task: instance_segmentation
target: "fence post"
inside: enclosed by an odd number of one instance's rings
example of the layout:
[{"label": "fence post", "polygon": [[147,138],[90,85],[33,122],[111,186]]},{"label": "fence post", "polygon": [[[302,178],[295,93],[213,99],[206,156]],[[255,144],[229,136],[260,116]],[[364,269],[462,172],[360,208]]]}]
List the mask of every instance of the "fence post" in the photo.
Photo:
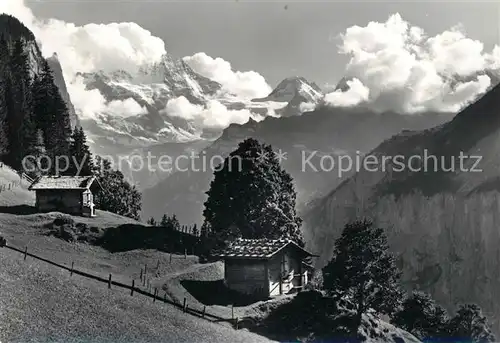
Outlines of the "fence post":
[{"label": "fence post", "polygon": [[134,293],[135,284],[135,280],[132,280],[131,295],[132,297]]},{"label": "fence post", "polygon": [[156,269],[158,270],[160,266],[160,261],[158,258],[157,265]]},{"label": "fence post", "polygon": [[111,286],[112,274],[109,274],[108,287],[110,290]]},{"label": "fence post", "polygon": [[183,303],[183,312],[186,312],[187,300],[188,299],[184,298]]},{"label": "fence post", "polygon": [[70,276],[72,276],[74,268],[74,262],[72,262],[70,274]]},{"label": "fence post", "polygon": [[185,259],[187,259],[187,250],[186,248],[184,253]]},{"label": "fence post", "polygon": [[205,316],[206,309],[206,305],[204,305],[202,314],[202,318],[206,317]]},{"label": "fence post", "polygon": [[143,277],[143,270],[141,267],[140,276],[140,280],[142,283]]},{"label": "fence post", "polygon": [[239,328],[238,329],[239,325],[239,318],[237,317],[235,321],[235,329],[238,330]]},{"label": "fence post", "polygon": [[158,291],[156,287],[154,290],[154,293],[153,302],[156,302],[157,295]]},{"label": "fence post", "polygon": [[27,256],[27,251],[28,249],[26,245],[24,255],[24,260],[26,260]]}]

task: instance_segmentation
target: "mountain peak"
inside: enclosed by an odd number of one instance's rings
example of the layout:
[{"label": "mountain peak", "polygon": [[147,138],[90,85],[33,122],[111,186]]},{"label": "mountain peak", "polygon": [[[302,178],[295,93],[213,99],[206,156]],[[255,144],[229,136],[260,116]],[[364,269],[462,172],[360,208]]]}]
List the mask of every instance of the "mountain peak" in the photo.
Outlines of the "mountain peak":
[{"label": "mountain peak", "polygon": [[254,99],[253,101],[259,102],[264,101],[290,102],[298,97],[300,97],[301,102],[316,102],[322,98],[323,96],[322,90],[314,83],[310,83],[304,77],[298,76],[291,76],[293,77],[288,77],[281,81],[271,93],[265,98]]}]

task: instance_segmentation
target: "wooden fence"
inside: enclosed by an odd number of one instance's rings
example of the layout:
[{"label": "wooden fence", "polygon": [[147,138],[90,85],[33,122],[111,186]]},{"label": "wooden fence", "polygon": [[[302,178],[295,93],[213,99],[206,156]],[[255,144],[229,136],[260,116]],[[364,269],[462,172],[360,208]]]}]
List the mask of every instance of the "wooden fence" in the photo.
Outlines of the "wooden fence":
[{"label": "wooden fence", "polygon": [[15,170],[1,162],[0,163],[0,169],[7,169],[15,173],[19,176],[19,181],[16,180],[5,183],[0,183],[0,192],[11,190],[15,188],[23,186],[23,181],[27,182],[28,184],[32,184],[34,180],[26,174],[25,173],[21,173]]},{"label": "wooden fence", "polygon": [[135,293],[137,293],[152,299],[153,302],[162,302],[173,306],[181,310],[185,313],[213,322],[227,322],[233,325],[234,329],[238,329],[240,320],[233,315],[231,319],[221,317],[207,312],[205,305],[202,309],[195,308],[192,306],[190,307],[185,297],[182,304],[180,304],[168,298],[166,291],[163,296],[160,295],[157,288],[154,289],[154,294],[135,286],[135,280],[132,280],[131,284],[126,284],[113,280],[112,274],[109,274],[108,278],[105,278],[85,272],[79,270],[74,268],[74,263],[70,266],[63,265],[28,252],[27,246],[24,250],[5,244],[4,247],[19,253],[23,254],[25,260],[29,257],[42,261],[51,265],[68,271],[71,277],[74,274],[98,281],[106,284],[108,288],[117,287],[129,290],[132,297]]}]

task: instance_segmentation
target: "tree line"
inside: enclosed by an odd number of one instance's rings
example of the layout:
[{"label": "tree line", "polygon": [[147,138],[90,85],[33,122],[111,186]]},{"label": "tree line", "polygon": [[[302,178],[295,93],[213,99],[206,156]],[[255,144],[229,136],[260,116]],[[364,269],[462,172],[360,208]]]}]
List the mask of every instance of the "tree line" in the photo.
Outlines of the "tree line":
[{"label": "tree line", "polygon": [[[335,303],[343,305],[331,307],[338,314],[340,307],[349,324],[345,334],[355,338],[364,321],[363,316],[369,314],[377,316],[386,315],[395,326],[407,331],[424,342],[446,341],[451,342],[494,342],[495,338],[486,317],[478,305],[470,303],[461,304],[452,316],[428,294],[421,291],[405,292],[401,283],[401,272],[396,265],[396,256],[390,252],[385,230],[375,226],[367,219],[346,224],[342,233],[335,243],[333,259],[322,269],[322,277],[318,288],[326,293]],[[326,312],[325,316],[334,314]]]},{"label": "tree line", "polygon": [[[140,220],[141,202],[141,195],[137,188],[129,183],[121,172],[113,169],[110,161],[105,160],[98,156],[93,157],[88,146],[85,133],[81,127],[72,128],[69,110],[59,91],[48,63],[41,55],[32,32],[14,17],[4,14],[0,16],[0,160],[18,171],[24,171],[25,166],[29,168],[28,174],[35,178],[40,175],[96,175],[103,188],[94,196],[97,208]],[[57,171],[55,162],[58,156],[67,157],[69,163]],[[40,163],[33,163],[33,159],[25,160],[25,156],[39,157],[43,155],[49,159],[39,159]],[[23,166],[23,159],[28,165]]]},{"label": "tree line", "polygon": [[51,158],[61,155],[68,155],[70,143],[71,127],[68,109],[54,81],[51,69],[45,59],[40,60],[39,70],[35,72],[30,64],[30,49],[28,41],[22,36],[15,38],[3,31],[0,35],[0,118],[2,122],[0,126],[0,155],[3,161],[19,171],[22,167],[23,158],[28,155],[36,156],[44,154]]}]

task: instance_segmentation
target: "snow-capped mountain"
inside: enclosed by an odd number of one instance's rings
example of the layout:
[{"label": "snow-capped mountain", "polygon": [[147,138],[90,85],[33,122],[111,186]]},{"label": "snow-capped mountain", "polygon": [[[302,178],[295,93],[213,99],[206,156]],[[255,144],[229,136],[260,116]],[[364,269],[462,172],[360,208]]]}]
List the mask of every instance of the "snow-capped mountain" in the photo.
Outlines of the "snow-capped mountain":
[{"label": "snow-capped mountain", "polygon": [[[247,99],[228,92],[218,83],[198,74],[183,60],[164,55],[160,62],[142,68],[133,75],[121,70],[110,73],[101,72],[77,74],[87,90],[99,90],[108,107],[88,117],[81,116],[80,122],[87,133],[92,150],[97,154],[119,156],[143,155],[152,149],[156,151],[158,146],[171,146],[176,143],[192,152],[191,148],[205,145],[199,143],[204,141],[208,144],[220,136],[225,127],[208,127],[188,115],[180,115],[168,104],[179,101],[202,112],[202,119],[205,112],[216,112],[220,109],[227,111],[245,111],[251,119],[259,121],[267,117],[290,116],[302,113],[301,104],[317,104],[323,96],[319,87],[301,77],[294,77],[283,80],[265,99]],[[151,186],[151,172],[126,175],[133,181],[145,186]],[[158,181],[170,174],[161,175],[156,173],[153,179]]]},{"label": "snow-capped mountain", "polygon": [[298,106],[303,103],[317,103],[323,96],[320,89],[314,84],[308,83],[304,78],[296,77],[283,80],[267,98],[259,99],[243,99],[223,91],[220,84],[196,73],[181,59],[175,59],[166,54],[159,63],[142,68],[135,76],[124,71],[88,73],[79,74],[88,90],[98,89],[108,103],[133,101],[138,104],[136,113],[128,113],[125,117],[119,113],[102,112],[93,118],[82,118],[82,124],[87,131],[89,136],[96,146],[105,147],[111,145],[119,145],[129,147],[141,147],[169,142],[182,142],[215,138],[221,133],[224,128],[207,130],[191,120],[169,113],[167,105],[170,100],[183,97],[191,104],[204,107],[210,101],[215,100],[231,111],[248,110],[256,121],[268,116],[278,116],[285,112],[299,111]]},{"label": "snow-capped mountain", "polygon": [[312,110],[320,103],[324,96],[324,94],[320,87],[313,83],[308,82],[305,78],[297,76],[284,79],[267,97],[263,98],[253,99],[254,102],[264,102],[268,101],[283,102],[287,103],[287,105],[277,112],[282,116],[288,116],[297,115],[308,110]]}]

